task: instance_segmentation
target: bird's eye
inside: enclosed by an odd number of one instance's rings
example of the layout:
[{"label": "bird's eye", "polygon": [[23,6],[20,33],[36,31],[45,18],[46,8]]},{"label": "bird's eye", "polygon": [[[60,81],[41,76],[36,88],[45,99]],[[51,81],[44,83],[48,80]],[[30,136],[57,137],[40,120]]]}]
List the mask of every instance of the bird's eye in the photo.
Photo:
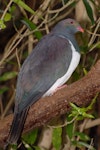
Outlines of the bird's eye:
[{"label": "bird's eye", "polygon": [[72,21],[69,23],[73,24],[75,22]]}]

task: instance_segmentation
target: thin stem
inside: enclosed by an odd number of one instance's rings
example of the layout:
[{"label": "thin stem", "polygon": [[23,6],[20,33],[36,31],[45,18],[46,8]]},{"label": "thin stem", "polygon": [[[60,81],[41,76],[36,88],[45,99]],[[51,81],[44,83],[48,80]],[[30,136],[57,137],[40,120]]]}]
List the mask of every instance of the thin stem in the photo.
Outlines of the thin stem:
[{"label": "thin stem", "polygon": [[4,11],[3,15],[1,16],[1,20],[3,20],[9,8],[13,1],[14,0],[10,0],[10,1],[7,6],[5,10]]},{"label": "thin stem", "polygon": [[90,45],[94,42],[96,35],[96,33],[99,28],[100,24],[100,17],[98,20],[98,23],[96,27],[92,36],[88,45],[88,46],[92,46]]}]

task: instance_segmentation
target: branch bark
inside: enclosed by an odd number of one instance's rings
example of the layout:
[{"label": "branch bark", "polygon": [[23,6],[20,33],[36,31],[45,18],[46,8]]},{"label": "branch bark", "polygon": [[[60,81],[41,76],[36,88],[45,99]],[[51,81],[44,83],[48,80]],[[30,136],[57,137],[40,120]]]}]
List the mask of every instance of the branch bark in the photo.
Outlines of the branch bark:
[{"label": "branch bark", "polygon": [[[25,125],[23,133],[29,132],[30,131],[34,128],[42,126],[46,124],[52,119],[56,117],[66,113],[70,111],[69,101],[70,102],[74,103],[77,105],[81,107],[88,105],[97,92],[100,92],[100,59],[93,68],[92,66],[92,68],[86,76],[76,82],[73,83],[55,93],[53,96],[43,98],[38,101],[30,108],[27,119]],[[11,114],[4,118],[5,119],[0,120],[0,146],[2,146],[3,147],[6,141],[8,133],[9,133],[10,126],[13,118],[13,114]]]}]

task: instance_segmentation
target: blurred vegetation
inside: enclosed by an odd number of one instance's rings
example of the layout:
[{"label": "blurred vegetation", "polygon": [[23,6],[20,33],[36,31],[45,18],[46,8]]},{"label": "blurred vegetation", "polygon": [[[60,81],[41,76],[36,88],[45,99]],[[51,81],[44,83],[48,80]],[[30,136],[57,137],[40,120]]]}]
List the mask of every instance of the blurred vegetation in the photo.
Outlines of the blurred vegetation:
[{"label": "blurred vegetation", "polygon": [[[57,0],[59,1],[53,0],[29,0],[31,1],[25,0],[0,0],[0,61],[0,112],[1,118],[5,117],[9,113],[13,112],[15,91],[16,87],[16,81],[19,70],[23,62],[28,55],[32,50],[43,35],[48,34],[52,27],[59,21],[66,18],[73,18],[77,20],[81,25],[84,29],[84,34],[80,34],[76,35],[77,40],[80,46],[82,56],[81,61],[78,67],[71,78],[68,82],[68,84],[77,80],[86,75],[91,68],[96,62],[100,57],[100,0]],[[73,121],[68,125],[62,126],[58,128],[54,128],[51,126],[49,126],[50,130],[51,137],[49,137],[49,141],[50,141],[48,149],[45,145],[41,146],[41,142],[43,138],[41,140],[41,136],[44,130],[40,129],[34,131],[23,137],[22,136],[22,140],[25,146],[30,150],[31,150],[33,146],[35,150],[40,149],[39,147],[45,147],[44,149],[56,150],[63,149],[61,150],[67,149],[76,150],[77,148],[85,150],[87,148],[90,150],[98,149],[99,150],[100,146],[100,132],[97,132],[100,130],[100,126],[95,127],[85,130],[85,126],[88,121],[93,116],[86,113],[86,108],[81,109],[76,106],[72,105],[75,114],[75,109],[82,114],[85,114],[85,117],[81,116],[83,120],[73,120],[73,112],[71,112],[71,118],[65,117],[61,117],[59,122],[63,123],[67,121],[70,122],[72,118]],[[96,118],[100,117],[100,108],[99,97],[98,97],[90,112],[92,114],[94,114],[96,121]],[[82,127],[81,125],[85,125]]]}]

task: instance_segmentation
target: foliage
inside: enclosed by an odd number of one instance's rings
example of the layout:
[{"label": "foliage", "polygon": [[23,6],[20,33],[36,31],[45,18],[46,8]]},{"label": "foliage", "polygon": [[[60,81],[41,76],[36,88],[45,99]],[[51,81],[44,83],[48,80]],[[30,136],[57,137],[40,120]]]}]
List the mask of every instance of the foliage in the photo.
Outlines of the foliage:
[{"label": "foliage", "polygon": [[89,0],[83,0],[83,2],[85,6],[87,13],[92,23],[93,25],[94,23],[94,19],[92,10],[91,6],[88,1]]},{"label": "foliage", "polygon": [[13,71],[11,72],[7,72],[3,74],[0,78],[0,81],[6,81],[13,78],[17,75],[17,72]]},{"label": "foliage", "polygon": [[36,141],[38,130],[36,128],[35,130],[28,134],[23,136],[23,139],[26,143],[30,144],[34,144],[35,140]]},{"label": "foliage", "polygon": [[42,33],[37,29],[37,27],[33,22],[26,18],[24,18],[20,21],[27,26],[30,30],[30,31],[34,31],[34,34],[39,41],[42,37]]},{"label": "foliage", "polygon": [[53,130],[53,135],[52,139],[53,145],[56,150],[59,150],[61,146],[61,138],[62,132],[62,128],[56,128],[54,129]]},{"label": "foliage", "polygon": [[26,5],[24,1],[20,0],[13,0],[16,4],[24,9],[34,15],[35,12],[32,10],[34,9],[32,9],[27,5]]},{"label": "foliage", "polygon": [[[0,28],[2,29],[6,28],[6,26],[5,22],[10,21],[13,16],[12,15],[12,14],[14,10],[12,11],[11,12],[12,6],[10,6],[10,9],[9,7],[8,12],[6,12],[4,16],[0,19]],[[33,14],[36,13],[32,10],[34,9],[32,9],[21,0],[13,0],[12,2],[16,3],[19,7],[21,7],[27,11]],[[15,8],[14,7],[14,9],[15,9]]]},{"label": "foliage", "polygon": [[89,136],[88,136],[84,133],[81,131],[82,132],[77,131],[77,128],[75,128],[76,124],[79,124],[77,123],[81,120],[85,120],[83,119],[88,118],[92,119],[95,117],[89,113],[87,113],[88,111],[92,109],[94,104],[96,103],[96,99],[98,95],[98,92],[95,97],[94,97],[92,101],[88,107],[83,107],[81,108],[72,103],[70,103],[70,104],[72,108],[72,110],[68,116],[67,119],[68,122],[66,128],[67,134],[70,140],[71,144],[75,146],[76,147],[80,148],[85,147],[90,149],[91,150],[95,150],[95,148],[86,142],[89,142],[91,140]]}]

